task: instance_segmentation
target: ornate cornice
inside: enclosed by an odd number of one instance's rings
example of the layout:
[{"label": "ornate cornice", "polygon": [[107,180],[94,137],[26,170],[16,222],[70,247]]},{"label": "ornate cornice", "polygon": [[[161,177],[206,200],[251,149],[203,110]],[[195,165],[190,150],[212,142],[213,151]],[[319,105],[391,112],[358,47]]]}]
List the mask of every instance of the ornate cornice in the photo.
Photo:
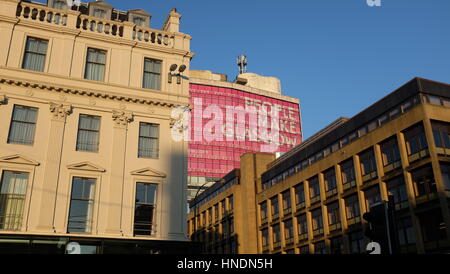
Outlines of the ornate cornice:
[{"label": "ornate cornice", "polygon": [[126,127],[128,124],[129,123],[133,121],[134,116],[132,112],[130,112],[119,110],[113,110],[112,116],[113,120],[114,121],[116,126],[122,127]]},{"label": "ornate cornice", "polygon": [[25,80],[21,80],[7,79],[2,77],[0,79],[0,83],[5,84],[25,87],[45,90],[57,92],[62,93],[78,95],[107,99],[148,105],[158,106],[171,108],[185,105],[179,103],[174,101],[168,100],[161,100],[150,98],[135,97],[117,94],[113,93],[109,93],[97,91],[92,91],[73,88],[65,87],[58,87],[51,84],[35,83]]},{"label": "ornate cornice", "polygon": [[72,106],[70,105],[66,105],[55,103],[50,103],[50,110],[52,113],[54,118],[63,120],[64,119],[70,114],[72,113]]}]

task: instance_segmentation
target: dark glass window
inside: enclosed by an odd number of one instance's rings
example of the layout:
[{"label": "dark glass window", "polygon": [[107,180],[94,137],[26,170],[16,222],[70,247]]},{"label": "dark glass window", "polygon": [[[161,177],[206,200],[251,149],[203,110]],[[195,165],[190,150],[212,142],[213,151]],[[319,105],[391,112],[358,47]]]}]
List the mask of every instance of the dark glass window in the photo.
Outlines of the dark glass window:
[{"label": "dark glass window", "polygon": [[434,121],[432,121],[432,124],[434,139],[436,147],[442,148],[446,148],[450,149],[450,123],[446,123]]},{"label": "dark glass window", "polygon": [[295,193],[296,205],[299,205],[305,202],[304,187],[304,185],[302,184],[300,184],[295,187]]},{"label": "dark glass window", "polygon": [[320,209],[318,209],[312,212],[312,217],[313,231],[317,231],[323,229],[323,221],[322,210]]},{"label": "dark glass window", "polygon": [[161,61],[145,58],[144,61],[144,65],[143,84],[143,88],[147,89],[160,90],[161,88]]},{"label": "dark glass window", "polygon": [[100,81],[104,81],[106,62],[106,51],[97,49],[89,48],[88,47],[87,55],[85,73],[85,79],[90,80]]},{"label": "dark glass window", "polygon": [[263,249],[268,249],[269,247],[269,233],[268,229],[264,229],[261,231],[262,237],[262,241]]},{"label": "dark glass window", "polygon": [[[328,205],[327,206],[328,216],[328,220],[330,228],[330,231],[333,231],[339,229],[340,227],[336,225],[340,224],[340,220],[339,203],[337,202],[335,202]],[[331,226],[333,226],[333,229],[331,229]]]},{"label": "dark glass window", "polygon": [[72,184],[72,188],[70,208],[68,226],[68,233],[90,233],[92,224],[93,209],[95,190],[95,179],[88,178],[74,177]]},{"label": "dark glass window", "polygon": [[332,195],[337,194],[336,176],[334,167],[324,172],[324,178],[325,186],[327,194],[327,197],[329,197]]},{"label": "dark glass window", "polygon": [[8,139],[8,143],[17,144],[32,145],[34,141],[34,137],[35,133],[37,117],[37,110],[38,109],[24,106],[15,105],[13,111],[12,117]]},{"label": "dark glass window", "polygon": [[77,145],[76,150],[79,151],[98,152],[99,148],[99,141],[100,123],[101,117],[95,116],[80,114],[79,119],[78,133],[77,140]]},{"label": "dark glass window", "polygon": [[354,254],[357,253],[364,253],[366,248],[364,240],[363,232],[362,231],[358,231],[358,232],[351,233],[349,234],[350,252]]},{"label": "dark glass window", "polygon": [[354,168],[353,159],[349,159],[342,163],[341,164],[342,182],[344,185],[350,183],[355,180],[355,172]]},{"label": "dark glass window", "polygon": [[276,197],[271,198],[271,208],[272,218],[277,218],[279,215],[279,209],[278,200],[278,196],[274,196]]},{"label": "dark glass window", "polygon": [[393,137],[388,140],[382,143],[381,145],[381,149],[383,161],[383,166],[385,167],[396,162],[397,162],[401,161],[399,149],[396,137]]},{"label": "dark glass window", "polygon": [[398,238],[401,246],[412,244],[416,243],[414,230],[413,228],[412,221],[410,217],[402,219],[401,219],[397,221]]},{"label": "dark glass window", "polygon": [[301,235],[308,235],[308,228],[306,214],[304,214],[299,216],[297,222],[298,220],[298,234]]},{"label": "dark glass window", "polygon": [[156,205],[156,201],[157,185],[153,184],[143,183],[137,183],[136,190],[135,214],[134,221],[134,236],[149,236],[154,234],[154,230],[155,226],[154,219]]},{"label": "dark glass window", "polygon": [[294,236],[293,231],[293,227],[292,220],[288,220],[284,222],[284,234],[285,240],[288,244],[292,242]]},{"label": "dark glass window", "polygon": [[450,164],[441,164],[442,179],[444,184],[445,190],[450,191]]},{"label": "dark glass window", "polygon": [[283,209],[285,213],[287,213],[291,211],[291,195],[290,190],[288,190],[282,193],[283,205]]},{"label": "dark glass window", "polygon": [[264,202],[260,204],[260,210],[261,218],[261,222],[264,223],[266,222],[268,217],[267,210],[267,202]]},{"label": "dark glass window", "polygon": [[272,227],[273,234],[272,237],[273,235],[273,240],[274,246],[276,246],[280,244],[281,240],[280,229],[280,225],[278,224]]},{"label": "dark glass window", "polygon": [[431,166],[426,166],[424,167],[423,167],[413,171],[411,175],[412,175],[412,179],[415,187],[415,191],[416,197],[418,197],[437,192],[436,184]]},{"label": "dark glass window", "polygon": [[24,69],[36,71],[44,71],[45,65],[46,53],[48,45],[48,41],[32,37],[28,37],[27,40],[26,45],[22,67]]},{"label": "dark glass window", "polygon": [[148,158],[157,159],[159,156],[159,125],[155,124],[146,123],[140,122],[139,139],[139,143],[138,158]]},{"label": "dark glass window", "polygon": [[340,237],[331,238],[330,241],[330,246],[331,254],[343,254],[345,249],[343,239],[340,235]]},{"label": "dark glass window", "polygon": [[320,188],[318,176],[316,176],[308,180],[309,182],[309,187],[311,202],[315,201],[320,200]]},{"label": "dark glass window", "polygon": [[326,246],[325,241],[321,241],[314,244],[314,250],[315,254],[327,254],[327,250]]},{"label": "dark glass window", "polygon": [[405,183],[403,177],[398,177],[393,179],[386,182],[388,193],[388,194],[393,196],[394,201],[394,205],[395,203],[397,209],[403,208],[402,204],[408,201],[408,197]]},{"label": "dark glass window", "polygon": [[365,191],[364,191],[366,206],[367,209],[370,209],[371,206],[381,201],[380,191],[378,186],[374,186]]},{"label": "dark glass window", "polygon": [[427,140],[425,134],[422,124],[419,124],[405,131],[404,134],[407,147],[408,156],[419,152],[428,148]]},{"label": "dark glass window", "polygon": [[346,210],[347,220],[353,220],[358,218],[359,220],[360,212],[358,198],[358,196],[356,195],[352,195],[345,199]]},{"label": "dark glass window", "polygon": [[[363,176],[370,175],[374,172],[376,173],[376,162],[373,149],[370,149],[360,154],[361,171]],[[371,178],[373,178],[373,176],[369,176],[369,180]]]}]

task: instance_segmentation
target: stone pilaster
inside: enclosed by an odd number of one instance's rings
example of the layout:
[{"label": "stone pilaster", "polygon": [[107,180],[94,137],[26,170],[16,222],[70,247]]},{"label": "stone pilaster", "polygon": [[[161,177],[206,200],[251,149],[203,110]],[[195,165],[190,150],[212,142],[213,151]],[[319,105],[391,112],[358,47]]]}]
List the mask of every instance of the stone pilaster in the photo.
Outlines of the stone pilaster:
[{"label": "stone pilaster", "polygon": [[122,198],[123,194],[125,157],[126,155],[127,132],[128,124],[133,121],[133,114],[130,112],[119,110],[113,110],[112,117],[114,124],[112,139],[113,141],[112,147],[111,162],[111,172],[109,182],[107,186],[108,199],[111,203],[108,208],[107,217],[107,224],[105,232],[107,234],[118,236],[123,235],[122,223],[122,206],[123,202]]},{"label": "stone pilaster", "polygon": [[60,167],[65,129],[66,119],[68,115],[72,113],[72,106],[54,103],[50,103],[50,111],[53,115],[50,123],[49,134],[49,139],[45,164],[44,178],[42,186],[41,205],[39,212],[40,215],[37,226],[37,230],[47,232],[55,232],[54,222],[55,206],[57,195],[60,171]]}]

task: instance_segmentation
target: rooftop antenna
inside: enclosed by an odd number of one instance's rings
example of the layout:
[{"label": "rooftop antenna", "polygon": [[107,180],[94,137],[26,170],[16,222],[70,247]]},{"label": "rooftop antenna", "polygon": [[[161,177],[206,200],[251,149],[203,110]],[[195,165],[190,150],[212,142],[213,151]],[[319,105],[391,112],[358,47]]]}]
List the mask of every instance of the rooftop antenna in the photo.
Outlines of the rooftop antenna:
[{"label": "rooftop antenna", "polygon": [[237,57],[237,65],[239,66],[239,70],[240,74],[246,73],[247,71],[247,56],[243,55],[241,55]]}]

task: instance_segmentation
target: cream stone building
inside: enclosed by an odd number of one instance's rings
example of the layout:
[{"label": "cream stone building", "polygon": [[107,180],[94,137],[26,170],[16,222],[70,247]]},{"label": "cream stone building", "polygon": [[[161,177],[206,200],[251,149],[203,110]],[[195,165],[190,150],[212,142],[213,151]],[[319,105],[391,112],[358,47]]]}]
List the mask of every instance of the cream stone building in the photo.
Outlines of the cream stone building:
[{"label": "cream stone building", "polygon": [[15,0],[0,0],[0,135],[0,252],[64,252],[68,241],[80,244],[82,253],[103,253],[120,252],[153,253],[182,252],[187,250],[186,223],[186,173],[187,149],[186,143],[172,141],[171,133],[175,120],[170,117],[174,108],[189,105],[189,63],[193,54],[190,50],[190,36],[179,32],[180,16],[175,9],[170,12],[162,30],[149,28],[151,15],[142,10],[119,11],[101,0],[67,8],[67,1],[50,0],[45,4]]}]

